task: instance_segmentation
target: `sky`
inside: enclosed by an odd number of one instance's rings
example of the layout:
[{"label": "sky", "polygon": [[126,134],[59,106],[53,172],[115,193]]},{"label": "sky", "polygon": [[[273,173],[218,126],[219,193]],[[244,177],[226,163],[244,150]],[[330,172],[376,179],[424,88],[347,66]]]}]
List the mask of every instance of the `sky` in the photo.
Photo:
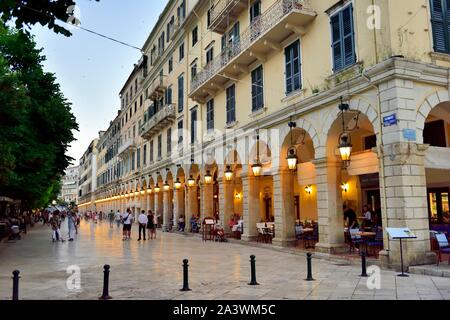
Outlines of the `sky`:
[{"label": "sky", "polygon": [[[72,36],[68,38],[60,34],[55,34],[46,27],[35,25],[32,29],[38,47],[43,48],[43,53],[47,59],[44,65],[45,70],[56,74],[57,79],[65,96],[72,105],[72,110],[79,125],[79,132],[74,132],[77,141],[73,142],[67,153],[76,160],[72,163],[76,165],[92,140],[98,136],[98,132],[107,129],[110,121],[114,119],[120,107],[119,93],[132,70],[134,65],[141,58],[141,53],[137,50],[102,38],[81,30],[71,27]],[[76,15],[79,19],[82,27],[89,29],[127,43],[141,49],[150,32],[168,0],[103,0],[99,2],[87,0],[77,0]]]}]

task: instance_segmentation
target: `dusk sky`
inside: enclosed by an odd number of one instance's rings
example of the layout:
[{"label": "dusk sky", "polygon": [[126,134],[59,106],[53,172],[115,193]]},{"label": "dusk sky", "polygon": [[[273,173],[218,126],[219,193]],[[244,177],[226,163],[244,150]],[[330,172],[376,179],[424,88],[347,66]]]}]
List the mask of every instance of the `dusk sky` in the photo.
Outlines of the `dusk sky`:
[{"label": "dusk sky", "polygon": [[[32,28],[38,47],[45,47],[43,53],[47,58],[45,65],[46,71],[55,73],[65,96],[72,104],[72,110],[77,119],[80,131],[75,133],[77,141],[73,142],[68,154],[75,159],[74,164],[78,164],[78,161],[94,137],[98,136],[98,131],[107,129],[109,122],[114,119],[120,106],[119,92],[133,68],[133,64],[137,62],[141,55],[139,51],[94,35],[82,30],[72,28],[73,37],[67,38],[62,35],[58,35],[46,28],[37,25]],[[82,28],[86,28],[141,48],[168,0],[103,0],[99,2],[86,0],[78,0],[77,4]]]}]

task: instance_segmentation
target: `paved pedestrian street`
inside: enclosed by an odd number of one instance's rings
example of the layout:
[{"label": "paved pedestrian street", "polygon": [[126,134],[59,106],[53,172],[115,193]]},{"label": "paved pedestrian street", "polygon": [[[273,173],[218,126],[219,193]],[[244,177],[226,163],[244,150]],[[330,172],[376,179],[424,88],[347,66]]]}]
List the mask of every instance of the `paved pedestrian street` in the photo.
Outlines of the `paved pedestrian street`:
[{"label": "paved pedestrian street", "polygon": [[[115,299],[301,299],[325,300],[323,299],[450,299],[450,279],[415,274],[407,278],[400,278],[392,271],[381,271],[380,288],[372,291],[367,285],[367,278],[360,278],[360,266],[317,259],[313,259],[313,276],[316,281],[306,282],[306,256],[288,253],[265,248],[229,243],[202,242],[199,237],[157,232],[158,240],[137,241],[137,229],[135,225],[131,241],[122,241],[121,232],[116,226],[111,230],[107,221],[96,224],[83,221],[76,242],[52,243],[50,236],[50,227],[37,225],[20,242],[0,244],[0,299],[10,299],[12,290],[12,270],[20,269],[20,299],[76,299],[89,300],[96,299],[102,294],[103,274],[103,264],[111,264],[110,285],[110,295]],[[70,281],[72,291],[67,287],[67,279],[72,275],[66,271],[69,266],[80,267],[81,289],[73,288],[74,281]],[[179,292],[182,285],[182,261],[185,257],[189,259],[189,278],[190,292]],[[255,254],[258,286],[249,286],[250,274],[250,254]],[[67,237],[67,227],[62,232]]]}]

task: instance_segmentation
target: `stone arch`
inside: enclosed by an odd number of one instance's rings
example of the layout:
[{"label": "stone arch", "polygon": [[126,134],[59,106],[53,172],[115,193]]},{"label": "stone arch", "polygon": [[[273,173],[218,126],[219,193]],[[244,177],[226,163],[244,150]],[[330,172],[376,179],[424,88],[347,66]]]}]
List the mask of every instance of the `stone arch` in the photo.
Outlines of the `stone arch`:
[{"label": "stone arch", "polygon": [[445,90],[437,91],[433,93],[426,97],[424,101],[420,106],[417,111],[416,119],[416,123],[417,143],[423,143],[423,132],[425,125],[426,120],[430,114],[434,107],[435,107],[442,103],[450,101],[450,93]]},{"label": "stone arch", "polygon": [[[322,158],[326,156],[326,146],[329,132],[332,126],[339,115],[341,111],[339,109],[337,103],[336,106],[330,109],[321,128],[320,135],[320,142],[317,146],[315,145],[317,151],[316,154],[316,159]],[[360,98],[351,100],[349,104],[351,110],[358,111],[365,115],[371,123],[375,134],[377,137],[377,141],[381,141],[380,133],[380,129],[376,122],[378,119],[379,115],[375,108],[368,102]]]}]

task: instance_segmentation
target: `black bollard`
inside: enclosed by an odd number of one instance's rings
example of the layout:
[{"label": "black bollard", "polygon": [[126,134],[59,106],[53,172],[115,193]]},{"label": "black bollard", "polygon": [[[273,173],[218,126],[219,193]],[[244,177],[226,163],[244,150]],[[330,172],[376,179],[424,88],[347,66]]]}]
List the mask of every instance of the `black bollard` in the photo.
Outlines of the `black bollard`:
[{"label": "black bollard", "polygon": [[312,253],[307,253],[307,278],[304,280],[309,281],[314,281],[313,277],[312,276]]},{"label": "black bollard", "polygon": [[104,276],[103,289],[103,293],[101,297],[98,298],[101,300],[109,300],[113,298],[109,295],[109,280],[110,266],[108,265],[104,265]]},{"label": "black bollard", "polygon": [[13,287],[12,300],[17,301],[15,300],[19,300],[19,276],[20,272],[19,270],[15,270],[11,273],[13,273]]},{"label": "black bollard", "polygon": [[250,257],[251,273],[251,279],[250,283],[247,284],[249,285],[259,285],[256,280],[256,266],[255,255],[251,255]]},{"label": "black bollard", "polygon": [[362,277],[368,277],[367,273],[366,262],[366,252],[362,251],[364,252],[361,252],[362,271],[361,276]]},{"label": "black bollard", "polygon": [[188,259],[184,259],[183,262],[183,288],[179,290],[182,291],[191,291],[190,287],[189,289],[188,276]]}]

